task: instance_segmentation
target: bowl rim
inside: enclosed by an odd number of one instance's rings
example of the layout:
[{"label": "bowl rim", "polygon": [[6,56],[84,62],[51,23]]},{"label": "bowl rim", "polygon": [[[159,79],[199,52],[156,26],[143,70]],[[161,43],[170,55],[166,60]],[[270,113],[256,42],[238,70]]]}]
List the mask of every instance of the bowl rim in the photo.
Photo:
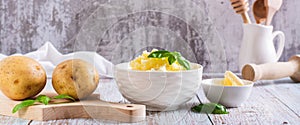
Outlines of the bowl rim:
[{"label": "bowl rim", "polygon": [[216,84],[212,84],[207,82],[207,81],[212,80],[221,80],[225,78],[212,78],[210,79],[204,79],[201,81],[201,85],[215,86],[219,87],[230,88],[240,88],[253,87],[254,83],[253,81],[246,80],[242,79],[242,81],[245,81],[249,83],[250,84],[248,84],[241,86],[227,86]]},{"label": "bowl rim", "polygon": [[115,64],[115,68],[116,70],[125,71],[131,72],[144,73],[179,73],[192,72],[199,71],[199,70],[203,71],[203,66],[201,64],[195,63],[190,63],[191,65],[195,65],[199,67],[194,69],[189,70],[173,71],[154,71],[146,70],[148,71],[134,70],[130,69],[120,68],[121,65],[127,65],[125,64],[129,65],[129,62],[124,62],[126,63],[120,63],[116,65]]}]

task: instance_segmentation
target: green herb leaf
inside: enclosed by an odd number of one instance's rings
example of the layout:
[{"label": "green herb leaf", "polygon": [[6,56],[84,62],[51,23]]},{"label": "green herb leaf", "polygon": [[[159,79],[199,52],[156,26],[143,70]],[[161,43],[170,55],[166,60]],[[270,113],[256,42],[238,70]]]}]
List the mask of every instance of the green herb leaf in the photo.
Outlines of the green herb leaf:
[{"label": "green herb leaf", "polygon": [[15,113],[21,109],[29,106],[34,105],[34,103],[37,101],[33,100],[26,100],[24,101],[19,104],[18,104],[13,108],[12,113]]},{"label": "green herb leaf", "polygon": [[225,107],[219,104],[213,103],[208,103],[206,104],[200,104],[191,108],[192,111],[198,113],[202,113],[217,114],[227,114],[230,112],[227,112]]},{"label": "green herb leaf", "polygon": [[172,65],[176,60],[176,58],[172,55],[171,54],[168,58],[169,65]]},{"label": "green herb leaf", "polygon": [[162,58],[167,57],[168,59],[169,65],[170,65],[177,61],[177,62],[187,70],[190,70],[190,62],[188,61],[183,57],[182,57],[180,53],[175,51],[176,52],[171,52],[163,50],[161,51],[156,51],[149,54],[148,58]]},{"label": "green herb leaf", "polygon": [[180,58],[177,58],[178,63],[184,67],[185,69],[190,70],[190,63],[182,57],[178,57]]},{"label": "green herb leaf", "polygon": [[175,56],[177,58],[182,57],[180,53],[175,51],[176,52],[171,52],[171,54]]},{"label": "green herb leaf", "polygon": [[59,95],[52,98],[56,99],[69,99],[73,101],[77,101],[72,97],[71,96],[64,94]]},{"label": "green herb leaf", "polygon": [[[13,108],[12,113],[14,113],[23,108],[26,107],[34,105],[35,102],[39,102],[44,104],[47,105],[48,105],[51,100],[51,98],[45,95],[40,95],[34,100],[26,100],[17,105]],[[65,94],[61,94],[63,95],[59,95],[52,98],[57,99],[69,99],[73,101],[75,101],[75,99],[70,96],[69,96]]]},{"label": "green herb leaf", "polygon": [[176,58],[177,62],[185,68],[185,69],[190,70],[190,62],[183,57],[182,57],[180,53],[175,51],[176,52],[172,52],[172,56],[173,54]]},{"label": "green herb leaf", "polygon": [[36,98],[36,102],[37,101],[46,105],[48,105],[48,104],[51,99],[51,98],[45,95],[40,95]]},{"label": "green herb leaf", "polygon": [[163,50],[161,51],[157,51],[153,52],[148,55],[148,58],[159,58],[168,57],[170,52],[168,51]]}]

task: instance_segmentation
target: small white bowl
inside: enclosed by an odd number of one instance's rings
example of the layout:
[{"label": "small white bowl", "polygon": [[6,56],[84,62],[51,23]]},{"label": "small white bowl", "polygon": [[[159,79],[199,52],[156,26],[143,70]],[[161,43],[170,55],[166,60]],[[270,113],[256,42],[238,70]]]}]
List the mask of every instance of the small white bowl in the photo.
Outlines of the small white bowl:
[{"label": "small white bowl", "polygon": [[120,91],[123,96],[128,100],[133,103],[142,104],[146,105],[147,110],[154,111],[160,111],[175,110],[179,108],[179,106],[185,103],[194,97],[201,84],[203,68],[201,65],[193,63],[191,65],[191,70],[181,71],[169,71],[165,72],[159,71],[141,71],[133,70],[129,69],[129,63],[123,63],[115,66],[115,78]]},{"label": "small white bowl", "polygon": [[222,85],[223,79],[225,78],[216,78],[214,79],[207,79],[202,81],[202,87],[204,91],[206,98],[211,102],[218,103],[223,105],[226,107],[237,107],[239,106],[249,98],[253,86],[253,82],[251,81],[245,80],[241,80],[245,83],[244,84],[243,86],[226,86]]}]

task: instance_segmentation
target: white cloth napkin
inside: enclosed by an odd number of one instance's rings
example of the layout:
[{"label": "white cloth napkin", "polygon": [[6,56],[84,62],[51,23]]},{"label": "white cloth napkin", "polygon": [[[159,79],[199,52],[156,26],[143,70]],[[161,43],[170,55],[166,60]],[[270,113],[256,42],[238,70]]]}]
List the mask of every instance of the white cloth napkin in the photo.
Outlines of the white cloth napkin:
[{"label": "white cloth napkin", "polygon": [[[31,58],[32,58],[39,62],[45,68],[47,75],[48,78],[51,78],[52,74],[53,71],[56,66],[57,65],[63,61],[70,59],[81,59],[86,61],[94,65],[99,73],[100,77],[103,78],[113,78],[113,71],[114,65],[103,57],[95,52],[91,52],[85,51],[76,52],[64,55],[59,52],[50,42],[46,42],[44,45],[37,50],[23,55]],[[0,55],[0,60],[8,56],[1,54]],[[12,54],[15,55],[21,55],[23,54]]]}]

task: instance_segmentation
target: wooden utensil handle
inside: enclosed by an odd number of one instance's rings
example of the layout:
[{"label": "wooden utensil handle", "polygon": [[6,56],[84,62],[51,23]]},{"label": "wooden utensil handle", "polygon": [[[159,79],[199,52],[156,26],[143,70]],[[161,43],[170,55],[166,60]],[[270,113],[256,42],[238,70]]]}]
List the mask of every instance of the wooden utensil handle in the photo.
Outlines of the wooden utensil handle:
[{"label": "wooden utensil handle", "polygon": [[247,12],[243,12],[245,13],[241,13],[242,18],[244,23],[247,24],[251,24],[251,22],[249,16]]},{"label": "wooden utensil handle", "polygon": [[287,62],[283,62],[269,63],[259,65],[251,64],[246,64],[243,68],[242,70],[242,74],[243,78],[251,81],[264,80],[270,80],[282,78],[286,77],[291,76],[296,72],[298,71],[298,65],[296,61],[290,60],[292,61]]}]

